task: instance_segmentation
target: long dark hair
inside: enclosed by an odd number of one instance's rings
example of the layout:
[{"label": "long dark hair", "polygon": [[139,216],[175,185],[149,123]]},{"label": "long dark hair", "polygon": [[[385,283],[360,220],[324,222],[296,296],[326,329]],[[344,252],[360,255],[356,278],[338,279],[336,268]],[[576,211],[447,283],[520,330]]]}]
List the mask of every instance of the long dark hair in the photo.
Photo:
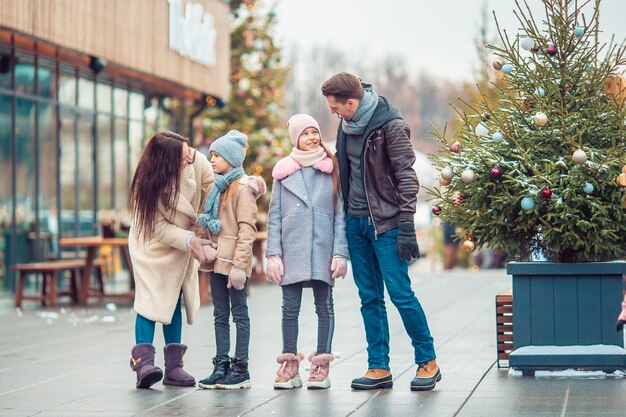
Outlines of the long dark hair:
[{"label": "long dark hair", "polygon": [[180,177],[183,143],[187,142],[186,138],[173,132],[166,131],[156,133],[150,140],[144,150],[135,172],[130,191],[129,206],[133,219],[133,227],[137,228],[136,232],[137,236],[143,236],[144,242],[151,239],[155,229],[159,202],[163,205],[166,211],[173,210],[177,203],[180,190]]}]

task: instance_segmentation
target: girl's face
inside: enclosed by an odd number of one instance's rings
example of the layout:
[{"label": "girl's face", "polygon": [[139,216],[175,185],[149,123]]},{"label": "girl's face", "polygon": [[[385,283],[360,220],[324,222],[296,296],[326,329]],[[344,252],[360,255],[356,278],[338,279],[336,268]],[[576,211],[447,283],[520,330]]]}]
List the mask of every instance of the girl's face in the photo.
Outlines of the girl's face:
[{"label": "girl's face", "polygon": [[218,174],[223,174],[229,171],[233,168],[222,156],[217,153],[212,151],[210,154],[210,162],[212,166],[214,172]]},{"label": "girl's face", "polygon": [[191,151],[187,143],[183,143],[182,149],[181,168],[182,169],[183,169],[188,165],[193,163],[195,156],[195,150]]},{"label": "girl's face", "polygon": [[307,127],[301,134],[298,140],[298,149],[305,151],[311,151],[315,150],[320,146],[321,140],[319,132],[315,127]]}]

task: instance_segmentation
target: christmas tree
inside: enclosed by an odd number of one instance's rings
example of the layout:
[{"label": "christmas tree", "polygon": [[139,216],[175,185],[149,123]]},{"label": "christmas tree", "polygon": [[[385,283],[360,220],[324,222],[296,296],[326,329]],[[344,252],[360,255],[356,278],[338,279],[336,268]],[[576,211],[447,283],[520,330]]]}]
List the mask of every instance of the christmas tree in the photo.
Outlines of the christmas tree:
[{"label": "christmas tree", "polygon": [[[210,108],[203,114],[205,133],[212,138],[217,138],[233,128],[248,134],[248,150],[243,169],[250,175],[261,175],[270,187],[272,183],[271,172],[277,160],[288,154],[291,144],[286,125],[280,118],[283,90],[288,74],[288,68],[282,64],[282,50],[274,44],[271,31],[276,22],[276,13],[271,9],[265,10],[259,1],[247,0],[227,1],[231,9],[231,96],[222,108],[214,100],[208,103]],[[267,208],[269,192],[259,203],[262,211]]]},{"label": "christmas tree", "polygon": [[[494,98],[484,96],[467,111],[458,111],[462,124],[452,138],[446,138],[446,131],[433,134],[443,145],[442,152],[432,158],[441,171],[439,181],[445,189],[428,190],[434,201],[433,214],[453,222],[464,231],[460,237],[465,250],[470,251],[482,246],[505,250],[521,259],[527,259],[531,253],[541,252],[550,259],[564,262],[609,260],[622,257],[626,245],[626,215],[622,205],[626,175],[620,175],[626,159],[624,116],[624,80],[617,74],[626,62],[623,46],[599,44],[599,0],[592,5],[571,0],[542,0],[545,13],[540,27],[526,2],[517,4],[516,12],[521,28],[512,38],[496,23],[502,46],[489,45],[495,56],[493,67],[507,82],[494,85],[498,93]],[[591,16],[588,20],[583,12],[588,10]]]}]

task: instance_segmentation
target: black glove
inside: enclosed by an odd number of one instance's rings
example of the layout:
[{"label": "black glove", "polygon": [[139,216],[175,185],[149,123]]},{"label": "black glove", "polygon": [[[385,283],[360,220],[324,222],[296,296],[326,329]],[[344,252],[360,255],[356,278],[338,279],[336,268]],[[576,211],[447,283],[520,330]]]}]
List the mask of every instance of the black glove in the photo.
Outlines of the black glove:
[{"label": "black glove", "polygon": [[406,260],[408,261],[414,258],[419,258],[420,255],[415,233],[414,223],[409,221],[404,221],[399,224],[396,249],[399,256],[402,260]]},{"label": "black glove", "polygon": [[618,320],[616,324],[616,328],[617,332],[619,332],[623,330],[624,325],[626,322],[623,320]]}]

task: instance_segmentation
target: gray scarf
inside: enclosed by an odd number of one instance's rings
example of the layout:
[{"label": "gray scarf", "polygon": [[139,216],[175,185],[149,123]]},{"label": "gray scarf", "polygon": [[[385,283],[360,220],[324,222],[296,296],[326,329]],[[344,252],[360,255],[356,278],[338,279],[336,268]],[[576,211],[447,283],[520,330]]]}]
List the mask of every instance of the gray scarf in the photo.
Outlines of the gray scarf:
[{"label": "gray scarf", "polygon": [[357,110],[351,120],[342,119],[342,130],[349,135],[361,135],[365,130],[378,104],[378,95],[373,91],[371,87],[366,87],[364,90],[364,95],[360,102]]}]

